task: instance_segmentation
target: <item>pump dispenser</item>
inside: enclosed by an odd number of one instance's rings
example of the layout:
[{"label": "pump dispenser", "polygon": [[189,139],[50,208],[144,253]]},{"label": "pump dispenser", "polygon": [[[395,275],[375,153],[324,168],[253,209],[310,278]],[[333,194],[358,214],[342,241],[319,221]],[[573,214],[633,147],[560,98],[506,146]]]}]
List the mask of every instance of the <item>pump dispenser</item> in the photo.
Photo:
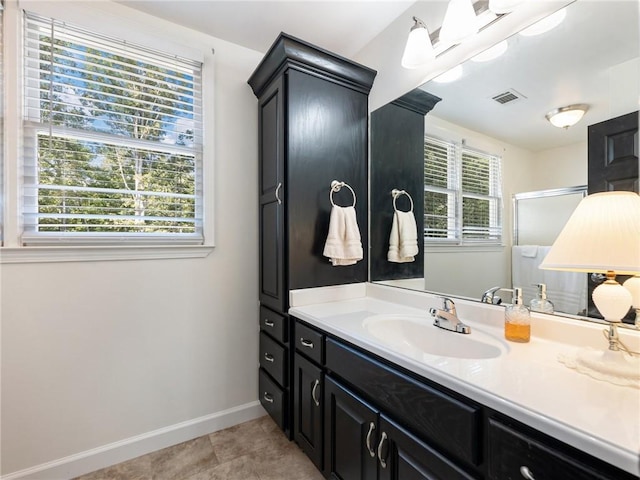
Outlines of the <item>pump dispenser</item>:
[{"label": "pump dispenser", "polygon": [[533,311],[545,313],[554,313],[554,306],[552,302],[547,299],[546,290],[546,284],[542,283],[537,284],[538,290],[537,298],[532,299],[530,303],[530,310]]},{"label": "pump dispenser", "polygon": [[513,288],[513,304],[506,307],[505,312],[505,338],[510,341],[516,342],[525,343],[530,341],[530,313],[527,307],[523,305],[522,292],[522,288]]}]

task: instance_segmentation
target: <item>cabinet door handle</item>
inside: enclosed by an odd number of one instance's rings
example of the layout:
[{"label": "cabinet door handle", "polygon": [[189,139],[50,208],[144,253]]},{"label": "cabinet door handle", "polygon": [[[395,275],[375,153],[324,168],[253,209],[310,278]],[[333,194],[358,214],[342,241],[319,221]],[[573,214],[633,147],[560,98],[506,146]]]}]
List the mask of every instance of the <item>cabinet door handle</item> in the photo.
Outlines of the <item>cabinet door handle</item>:
[{"label": "cabinet door handle", "polygon": [[375,451],[371,446],[371,438],[372,434],[375,429],[375,424],[374,422],[370,422],[369,429],[366,438],[366,446],[369,453],[371,457],[375,457],[376,455]]},{"label": "cabinet door handle", "polygon": [[264,392],[263,397],[263,399],[269,403],[273,403],[274,401],[273,396],[267,392]]},{"label": "cabinet door handle", "polygon": [[265,360],[272,363],[274,362],[274,358],[272,354],[266,353],[264,355]]},{"label": "cabinet door handle", "polygon": [[535,480],[535,479],[529,468],[525,466],[521,466],[520,468],[520,472],[523,478],[527,480]]},{"label": "cabinet door handle", "polygon": [[312,341],[305,339],[302,336],[300,339],[302,346],[313,349],[314,348],[314,344]]},{"label": "cabinet door handle", "polygon": [[377,452],[378,459],[380,464],[382,468],[386,468],[387,464],[385,459],[383,458],[382,453],[383,445],[387,439],[387,436],[386,432],[382,432],[380,441],[378,445]]},{"label": "cabinet door handle", "polygon": [[279,205],[283,203],[282,202],[279,196],[279,191],[282,186],[282,185],[281,181],[277,186],[275,190],[275,197]]},{"label": "cabinet door handle", "polygon": [[270,327],[274,327],[274,325],[275,325],[273,321],[265,318],[264,321],[264,325]]},{"label": "cabinet door handle", "polygon": [[320,384],[320,380],[316,379],[312,388],[312,393],[311,391],[313,401],[317,408],[321,405],[320,404],[319,400],[316,395],[317,394],[317,390]]}]

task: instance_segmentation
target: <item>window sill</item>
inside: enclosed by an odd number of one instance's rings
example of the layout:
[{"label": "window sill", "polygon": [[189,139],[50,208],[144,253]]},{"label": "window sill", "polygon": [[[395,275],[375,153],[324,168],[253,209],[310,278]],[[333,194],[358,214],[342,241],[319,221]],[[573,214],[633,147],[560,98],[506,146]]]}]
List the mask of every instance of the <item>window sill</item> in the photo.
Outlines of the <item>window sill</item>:
[{"label": "window sill", "polygon": [[139,246],[47,246],[11,247],[0,247],[0,264],[41,263],[65,262],[104,261],[149,260],[203,258],[207,256],[213,251],[214,247],[210,245],[156,246]]},{"label": "window sill", "polygon": [[444,244],[424,243],[425,251],[428,251],[442,253],[459,253],[463,252],[467,253],[484,252],[502,252],[506,247],[505,245],[487,244]]}]

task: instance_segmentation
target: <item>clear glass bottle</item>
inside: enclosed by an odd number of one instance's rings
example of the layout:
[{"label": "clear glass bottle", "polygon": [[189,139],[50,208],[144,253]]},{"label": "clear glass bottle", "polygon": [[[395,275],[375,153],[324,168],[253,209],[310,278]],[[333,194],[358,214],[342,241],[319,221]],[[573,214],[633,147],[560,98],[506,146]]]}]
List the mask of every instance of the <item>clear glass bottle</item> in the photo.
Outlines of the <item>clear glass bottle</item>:
[{"label": "clear glass bottle", "polygon": [[552,302],[547,299],[546,290],[546,286],[543,282],[536,285],[538,288],[537,298],[532,299],[530,302],[530,310],[533,311],[545,313],[554,313],[554,306]]},{"label": "clear glass bottle", "polygon": [[522,292],[522,288],[513,288],[513,304],[506,307],[505,312],[505,338],[510,341],[522,343],[530,342],[530,329],[531,325],[529,309],[523,305]]}]

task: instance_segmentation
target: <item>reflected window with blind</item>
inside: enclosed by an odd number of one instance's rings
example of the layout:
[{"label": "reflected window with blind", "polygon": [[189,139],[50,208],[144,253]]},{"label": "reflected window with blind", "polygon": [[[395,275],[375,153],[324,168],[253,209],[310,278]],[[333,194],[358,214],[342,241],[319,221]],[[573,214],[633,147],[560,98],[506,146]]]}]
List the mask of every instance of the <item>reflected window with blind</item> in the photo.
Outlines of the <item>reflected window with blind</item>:
[{"label": "reflected window with blind", "polygon": [[26,13],[24,47],[24,121],[25,143],[23,215],[24,223],[23,244],[32,244],[202,244],[202,125],[201,62],[180,58],[93,33],[52,19]]},{"label": "reflected window with blind", "polygon": [[425,136],[424,155],[424,170],[425,200],[424,233],[425,243],[470,244],[478,243],[500,245],[502,241],[502,218],[503,214],[501,160],[499,156],[478,151],[465,146]]}]

